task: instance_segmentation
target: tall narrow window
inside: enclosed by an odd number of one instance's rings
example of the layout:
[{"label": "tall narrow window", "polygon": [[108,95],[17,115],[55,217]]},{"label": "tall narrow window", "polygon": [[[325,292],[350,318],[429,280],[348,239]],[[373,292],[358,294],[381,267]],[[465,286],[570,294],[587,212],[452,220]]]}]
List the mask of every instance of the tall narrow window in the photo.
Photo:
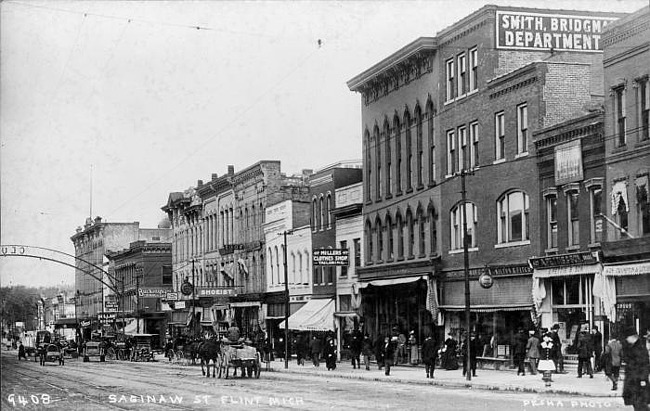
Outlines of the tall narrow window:
[{"label": "tall narrow window", "polygon": [[366,224],[365,237],[367,246],[365,256],[366,254],[366,261],[370,263],[373,261],[373,251],[374,246],[373,241],[373,234],[374,234],[372,230],[371,223],[368,221]]},{"label": "tall narrow window", "polygon": [[401,214],[398,214],[397,217],[396,222],[396,226],[398,237],[398,244],[397,246],[398,258],[402,258],[404,255],[404,225]]},{"label": "tall narrow window", "polygon": [[639,224],[639,233],[644,236],[650,234],[650,205],[648,192],[649,188],[649,179],[647,174],[639,177],[635,181],[637,216],[637,220]]},{"label": "tall narrow window", "polygon": [[423,173],[423,120],[421,111],[419,107],[417,107],[416,112],[416,162],[417,184],[418,188],[422,187],[423,183],[422,177]]},{"label": "tall narrow window", "polygon": [[447,163],[447,175],[452,175],[457,171],[456,164],[456,158],[457,160],[456,151],[456,144],[455,131],[450,129],[447,133],[447,144],[448,148]]},{"label": "tall narrow window", "polygon": [[406,191],[411,190],[413,186],[413,168],[412,170],[413,162],[412,135],[411,130],[412,123],[409,112],[407,112],[404,117],[405,134],[406,148],[405,146],[406,156]]},{"label": "tall narrow window", "polygon": [[372,166],[371,145],[369,133],[366,129],[364,138],[366,157],[366,162],[365,167],[366,171],[365,192],[366,202],[370,202],[371,198],[371,177],[372,179],[371,172]]},{"label": "tall narrow window", "polygon": [[650,139],[650,79],[647,77],[639,81],[638,86],[639,100],[638,98],[639,108],[639,118],[640,140],[646,140]]},{"label": "tall narrow window", "polygon": [[392,188],[393,180],[392,178],[393,174],[392,164],[391,141],[390,130],[387,120],[384,125],[385,151],[385,172],[386,176],[385,185],[385,192],[386,196],[390,196]]},{"label": "tall narrow window", "polygon": [[502,197],[497,204],[498,220],[498,237],[500,243],[519,242],[529,240],[529,228],[528,224],[529,206],[529,200],[528,195],[522,192],[517,191],[506,194]]},{"label": "tall narrow window", "polygon": [[331,228],[332,224],[332,197],[330,193],[327,194],[326,203],[326,214],[327,228]]},{"label": "tall narrow window", "polygon": [[602,234],[603,236],[603,223],[602,210],[603,192],[602,185],[604,181],[602,178],[595,178],[585,181],[584,185],[589,194],[589,210],[590,244],[597,244],[603,241]]},{"label": "tall narrow window", "polygon": [[384,245],[383,230],[381,222],[378,218],[375,223],[375,227],[377,238],[377,246],[378,244],[377,257],[378,261],[382,261],[384,258]]},{"label": "tall narrow window", "polygon": [[401,194],[402,188],[401,176],[402,160],[401,132],[401,127],[400,122],[397,116],[394,119],[394,127],[393,127],[395,135],[395,151],[396,155],[395,174],[396,194]]},{"label": "tall narrow window", "polygon": [[431,255],[437,255],[437,224],[433,207],[430,207],[428,213],[429,224],[430,250]]},{"label": "tall narrow window", "polygon": [[465,170],[468,168],[469,152],[467,137],[467,131],[466,127],[460,127],[458,130],[458,138],[460,147],[459,151],[458,170]]},{"label": "tall narrow window", "polygon": [[578,190],[566,192],[568,227],[569,240],[568,242],[569,246],[575,246],[579,245],[579,217]]},{"label": "tall narrow window", "polygon": [[476,90],[478,87],[478,81],[477,77],[478,67],[478,53],[477,48],[474,48],[469,51],[469,64],[470,68],[469,77],[469,92]]},{"label": "tall narrow window", "polygon": [[354,245],[354,261],[355,267],[360,267],[361,265],[361,246],[360,239],[356,237],[353,241]]},{"label": "tall narrow window", "polygon": [[[451,210],[451,249],[456,250],[463,249],[463,208],[462,204],[459,204]],[[475,248],[477,245],[476,232],[478,220],[477,215],[477,207],[472,203],[468,202],[466,207],[467,223],[467,236],[468,248]]]},{"label": "tall narrow window", "polygon": [[479,137],[478,126],[478,122],[472,122],[469,127],[470,139],[471,147],[470,145],[469,164],[470,168],[478,167],[479,163],[479,154],[478,147]]},{"label": "tall narrow window", "polygon": [[446,101],[452,101],[455,97],[456,86],[455,81],[455,71],[454,62],[453,58],[446,61]]},{"label": "tall narrow window", "polygon": [[325,229],[325,225],[326,223],[325,218],[325,214],[324,199],[322,195],[322,193],[319,200],[320,221],[320,228],[321,230]]},{"label": "tall narrow window", "polygon": [[505,134],[504,113],[500,112],[495,115],[495,145],[496,149],[495,158],[496,160],[500,160],[505,158]]},{"label": "tall narrow window", "polygon": [[375,178],[376,199],[377,201],[381,200],[382,196],[382,182],[381,167],[382,163],[381,156],[381,149],[379,129],[376,125],[373,132],[374,140],[374,147],[376,152],[375,157],[375,163],[376,167]]},{"label": "tall narrow window", "polygon": [[522,104],[517,107],[517,154],[523,154],[528,152],[528,108],[526,104]]},{"label": "tall narrow window", "polygon": [[611,207],[615,215],[616,225],[617,223],[615,238],[620,239],[626,238],[628,235],[628,222],[629,202],[627,192],[627,182],[625,180],[614,182],[611,193],[612,202]]},{"label": "tall narrow window", "polygon": [[466,94],[467,80],[467,70],[466,57],[465,53],[461,53],[463,54],[458,55],[458,76],[457,81],[458,97],[462,96]]},{"label": "tall narrow window", "polygon": [[434,129],[434,123],[433,106],[430,102],[427,106],[427,128],[428,134],[429,156],[429,184],[433,184],[436,179],[436,154],[435,150]]},{"label": "tall narrow window", "polygon": [[[347,265],[343,265],[342,267],[341,265],[341,272],[340,276],[343,277],[347,277],[348,275],[348,267]],[[340,249],[343,250],[348,250],[348,248],[347,241],[343,240],[341,241],[340,242]]]},{"label": "tall narrow window", "polygon": [[419,256],[424,256],[426,252],[426,220],[423,212],[420,210],[418,213],[418,246]]},{"label": "tall narrow window", "polygon": [[625,88],[621,86],[614,90],[614,110],[616,127],[616,136],[617,146],[621,147],[626,145],[626,120],[625,97]]},{"label": "tall narrow window", "polygon": [[387,260],[392,261],[394,257],[394,238],[392,221],[390,216],[386,216],[385,228],[387,235]]},{"label": "tall narrow window", "polygon": [[414,251],[415,245],[415,225],[412,213],[408,210],[406,215],[408,230],[408,257],[413,257],[415,250]]},{"label": "tall narrow window", "polygon": [[312,202],[312,228],[315,232],[318,228],[318,211],[317,200],[315,197]]}]

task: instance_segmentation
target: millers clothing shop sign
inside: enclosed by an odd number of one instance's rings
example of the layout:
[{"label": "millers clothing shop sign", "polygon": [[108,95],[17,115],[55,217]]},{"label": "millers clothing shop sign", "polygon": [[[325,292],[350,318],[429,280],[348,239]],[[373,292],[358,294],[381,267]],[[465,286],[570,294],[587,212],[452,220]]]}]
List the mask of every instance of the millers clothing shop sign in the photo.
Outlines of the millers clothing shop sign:
[{"label": "millers clothing shop sign", "polygon": [[315,249],[312,251],[313,261],[313,265],[340,266],[349,266],[349,249]]},{"label": "millers clothing shop sign", "polygon": [[535,13],[498,10],[497,14],[496,37],[498,49],[515,49],[573,51],[594,52],[603,51],[601,42],[603,29],[616,18],[589,16]]}]

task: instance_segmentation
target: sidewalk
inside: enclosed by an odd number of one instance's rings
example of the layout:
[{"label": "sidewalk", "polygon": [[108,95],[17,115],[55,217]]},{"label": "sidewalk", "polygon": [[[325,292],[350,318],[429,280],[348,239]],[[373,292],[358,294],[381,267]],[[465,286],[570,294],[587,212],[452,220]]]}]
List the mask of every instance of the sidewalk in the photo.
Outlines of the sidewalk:
[{"label": "sidewalk", "polygon": [[428,385],[453,388],[468,388],[484,390],[543,393],[596,397],[621,397],[623,382],[619,381],[619,387],[617,391],[611,391],[611,382],[602,372],[595,374],[592,380],[587,374],[578,380],[576,373],[558,374],[553,374],[551,387],[545,387],[541,374],[533,375],[518,376],[515,370],[499,370],[481,369],[477,370],[477,376],[468,381],[462,374],[462,369],[448,371],[436,369],[433,379],[427,379],[425,370],[423,366],[399,366],[391,367],[391,376],[385,376],[384,370],[378,370],[376,364],[371,364],[371,370],[359,369],[353,369],[349,361],[338,363],[336,370],[328,371],[323,362],[319,367],[314,367],[310,361],[306,361],[304,366],[298,366],[294,358],[285,370],[284,360],[270,362],[270,372],[284,372],[342,378],[409,384]]}]

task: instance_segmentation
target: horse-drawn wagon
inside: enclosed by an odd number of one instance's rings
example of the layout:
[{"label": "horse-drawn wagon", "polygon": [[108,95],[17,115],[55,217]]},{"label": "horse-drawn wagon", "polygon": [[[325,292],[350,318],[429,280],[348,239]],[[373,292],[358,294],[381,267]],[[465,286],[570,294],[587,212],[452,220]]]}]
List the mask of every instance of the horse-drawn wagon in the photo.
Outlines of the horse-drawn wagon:
[{"label": "horse-drawn wagon", "polygon": [[131,361],[155,361],[154,356],[154,352],[152,348],[152,342],[153,338],[157,337],[157,334],[135,334],[131,336],[132,340],[132,346],[133,354],[131,357]]},{"label": "horse-drawn wagon", "polygon": [[40,365],[43,366],[48,362],[58,363],[58,365],[64,365],[64,356],[62,351],[60,347],[55,344],[46,344],[41,347],[39,355],[40,359]]},{"label": "horse-drawn wagon", "polygon": [[83,352],[83,362],[89,362],[91,357],[98,357],[100,362],[105,362],[106,356],[105,343],[102,341],[88,341],[84,343]]},{"label": "horse-drawn wagon", "polygon": [[236,376],[237,368],[241,369],[241,377],[245,376],[259,378],[261,371],[261,358],[260,354],[256,348],[247,344],[239,345],[234,345],[222,344],[221,351],[218,376],[223,376],[227,379],[229,376],[229,368],[234,368],[233,376]]}]

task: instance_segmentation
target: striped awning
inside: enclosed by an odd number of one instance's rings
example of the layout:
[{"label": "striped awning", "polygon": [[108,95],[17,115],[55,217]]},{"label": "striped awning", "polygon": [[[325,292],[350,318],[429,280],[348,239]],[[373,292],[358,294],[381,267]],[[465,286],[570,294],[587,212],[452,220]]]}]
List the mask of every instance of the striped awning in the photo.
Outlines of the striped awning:
[{"label": "striped awning", "polygon": [[[470,312],[486,312],[509,311],[529,311],[534,307],[530,304],[525,305],[474,305],[470,306]],[[447,311],[464,311],[466,306],[462,305],[443,305],[438,308]]]}]

